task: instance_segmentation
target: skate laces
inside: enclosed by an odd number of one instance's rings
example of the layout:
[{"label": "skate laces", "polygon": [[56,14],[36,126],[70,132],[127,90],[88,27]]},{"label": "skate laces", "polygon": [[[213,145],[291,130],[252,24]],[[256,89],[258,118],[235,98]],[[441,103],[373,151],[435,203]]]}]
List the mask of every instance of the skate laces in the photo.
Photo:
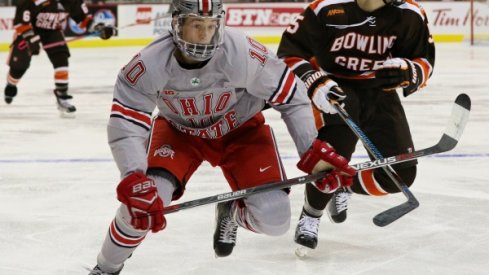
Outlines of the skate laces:
[{"label": "skate laces", "polygon": [[317,218],[309,216],[305,214],[304,213],[299,221],[298,226],[301,233],[304,234],[311,236],[317,236],[317,234],[320,222],[320,218]]},{"label": "skate laces", "polygon": [[221,220],[220,224],[219,237],[219,242],[226,243],[234,243],[236,242],[237,230],[238,226],[236,222],[234,222],[230,217],[226,217]]},{"label": "skate laces", "polygon": [[335,194],[335,202],[337,214],[348,209],[348,203],[351,196],[351,193],[343,190]]}]

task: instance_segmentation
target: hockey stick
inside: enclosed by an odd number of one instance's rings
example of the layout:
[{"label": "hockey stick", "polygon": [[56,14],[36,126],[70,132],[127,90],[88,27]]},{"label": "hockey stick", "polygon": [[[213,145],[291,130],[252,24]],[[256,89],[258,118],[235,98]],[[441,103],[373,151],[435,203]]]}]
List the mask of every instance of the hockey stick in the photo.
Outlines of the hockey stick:
[{"label": "hockey stick", "polygon": [[[453,149],[457,144],[459,139],[462,134],[469,116],[470,104],[470,98],[464,94],[460,94],[457,98],[446,130],[437,144],[433,146],[410,153],[405,153],[377,160],[364,162],[351,165],[358,171],[369,170],[416,159],[422,157],[445,152]],[[277,189],[282,189],[290,187],[294,185],[303,184],[315,181],[324,177],[329,172],[325,171],[317,174],[298,177],[279,182],[270,183],[265,185],[250,188],[237,191],[224,193],[169,206],[165,208],[164,213],[168,214],[187,209],[204,205],[238,199],[251,195]],[[405,212],[403,204],[399,208],[399,210],[395,207],[383,212],[377,215],[374,219],[381,215],[392,216],[389,211],[395,212],[395,214]],[[380,218],[381,221],[387,218]],[[400,216],[395,219],[393,221],[399,218]]]},{"label": "hockey stick", "polygon": [[[426,154],[434,151],[450,150],[454,148],[458,142],[462,134],[469,117],[471,106],[471,101],[469,96],[462,93],[457,96],[453,106],[451,115],[444,134],[436,146],[426,149]],[[409,200],[407,202],[387,210],[376,215],[373,219],[374,224],[381,226],[386,226],[417,207],[412,204]]]},{"label": "hockey stick", "polygon": [[[407,201],[395,207],[389,209],[374,217],[373,221],[376,226],[385,226],[391,223],[420,206],[419,203],[407,186],[390,165],[381,167],[385,173],[406,197]],[[347,125],[362,142],[367,151],[372,155],[374,159],[380,161],[384,159],[381,153],[365,134],[350,117],[349,115],[338,103],[334,102],[333,106],[339,115]]]},{"label": "hockey stick", "polygon": [[[43,44],[43,49],[47,49],[66,44],[92,36],[98,36],[99,32],[98,31],[94,31],[86,34],[77,36],[73,38],[44,45]],[[147,21],[144,23],[148,22],[147,23],[157,20],[169,17],[172,14],[164,14],[159,16],[158,16]],[[135,23],[128,24],[114,29],[118,30],[138,25],[140,25],[143,23],[139,23],[135,22]]]},{"label": "hockey stick", "polygon": [[[351,165],[358,171],[369,170],[399,163],[419,158],[452,150],[457,144],[459,139],[462,134],[469,116],[470,104],[470,98],[464,94],[460,94],[457,98],[446,130],[437,144],[430,147],[409,153],[405,153],[377,160],[364,162]],[[298,177],[278,182],[271,183],[264,185],[241,190],[224,193],[169,206],[165,208],[164,213],[168,214],[195,207],[209,204],[239,199],[250,195],[277,189],[281,189],[290,187],[294,185],[303,184],[315,181],[324,177],[329,172],[325,171],[317,174]],[[376,217],[391,210],[389,209],[376,216]],[[391,216],[391,213],[386,216]],[[401,216],[393,220],[394,221]],[[399,210],[393,211],[398,212]]]},{"label": "hockey stick", "polygon": [[[400,155],[396,157],[387,158],[387,159],[396,158],[406,158],[404,161],[431,154],[447,151],[453,149],[456,145],[465,127],[469,115],[471,103],[468,95],[461,94],[457,96],[447,128],[437,145],[431,147],[423,150]],[[382,167],[385,172],[407,198],[406,202],[391,208],[380,213],[373,218],[374,224],[382,227],[390,224],[418,207],[419,203],[407,186],[392,168],[389,163]],[[385,159],[378,150],[363,132],[352,120],[346,112],[336,104],[334,105],[340,116],[362,142],[369,153],[374,156],[375,161],[385,163],[390,162]]]}]

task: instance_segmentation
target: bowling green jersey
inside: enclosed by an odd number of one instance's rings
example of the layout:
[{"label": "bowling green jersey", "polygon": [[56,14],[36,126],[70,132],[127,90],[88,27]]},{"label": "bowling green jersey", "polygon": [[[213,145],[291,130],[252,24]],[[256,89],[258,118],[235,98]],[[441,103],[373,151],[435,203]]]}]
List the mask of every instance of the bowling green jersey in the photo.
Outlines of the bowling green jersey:
[{"label": "bowling green jersey", "polygon": [[400,6],[386,5],[372,12],[367,12],[361,9],[354,0],[317,0],[308,5],[301,15],[284,31],[277,53],[293,70],[300,77],[309,71],[320,68],[341,85],[350,86],[357,88],[377,88],[380,84],[375,78],[375,71],[387,58],[405,58],[411,60],[414,64],[417,72],[421,78],[420,87],[425,85],[432,72],[435,58],[435,49],[428,26],[428,22],[425,12],[419,4],[412,0],[408,0]]}]

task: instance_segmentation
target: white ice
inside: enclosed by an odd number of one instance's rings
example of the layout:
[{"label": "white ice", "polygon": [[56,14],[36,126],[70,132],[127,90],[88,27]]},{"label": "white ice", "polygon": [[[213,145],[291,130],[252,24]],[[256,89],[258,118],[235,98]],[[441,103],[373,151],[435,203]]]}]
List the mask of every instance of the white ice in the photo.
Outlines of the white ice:
[{"label": "white ice", "polygon": [[[455,96],[463,91],[472,97],[473,106],[469,122],[458,146],[450,153],[420,159],[417,179],[411,190],[420,201],[420,207],[391,225],[381,229],[372,223],[373,215],[405,201],[403,194],[380,197],[353,196],[346,223],[333,225],[325,216],[321,222],[319,247],[303,261],[294,256],[293,234],[303,200],[303,186],[294,186],[290,195],[293,216],[290,230],[282,237],[270,237],[239,230],[237,245],[231,257],[215,259],[212,247],[212,238],[214,223],[214,205],[203,206],[167,215],[168,228],[159,234],[150,234],[127,262],[122,274],[376,274],[487,274],[489,266],[489,69],[488,61],[489,47],[471,47],[465,44],[438,44],[435,72],[426,89],[403,100],[417,149],[434,145],[443,133]],[[76,119],[60,119],[54,103],[52,69],[45,53],[34,59],[29,70],[19,85],[19,94],[10,106],[0,101],[0,274],[87,274],[86,268],[94,267],[98,253],[118,203],[115,197],[115,188],[119,180],[119,174],[106,143],[106,128],[112,97],[112,88],[118,71],[139,49],[133,48],[73,49],[70,61],[70,89],[78,109]],[[179,202],[230,191],[219,170],[204,164],[190,181],[186,194]],[[266,114],[275,130],[289,178],[302,174],[294,167],[298,156],[277,113],[270,109]],[[366,153],[359,145],[353,162],[364,161]],[[8,68],[2,65],[0,75],[5,76]],[[0,59],[5,60],[8,53],[2,52]]]}]

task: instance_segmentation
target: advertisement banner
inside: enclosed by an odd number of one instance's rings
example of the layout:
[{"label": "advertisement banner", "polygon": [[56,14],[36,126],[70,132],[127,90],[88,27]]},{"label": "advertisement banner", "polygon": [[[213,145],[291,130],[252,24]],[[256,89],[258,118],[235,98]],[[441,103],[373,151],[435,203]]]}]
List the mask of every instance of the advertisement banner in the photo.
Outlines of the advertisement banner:
[{"label": "advertisement banner", "polygon": [[160,5],[123,5],[119,6],[118,14],[119,32],[119,36],[126,38],[154,38],[171,28],[171,14],[169,13],[170,5],[166,4],[162,4]]},{"label": "advertisement banner", "polygon": [[[75,46],[106,46],[145,45],[171,28],[170,4],[134,4],[132,5],[89,5],[90,10],[98,21],[117,26],[119,30],[117,36],[109,40],[102,42],[94,37],[85,38],[69,44]],[[288,25],[293,22],[309,3],[236,3],[224,5],[225,12],[225,22],[227,26],[238,28],[263,43],[278,43],[283,32]],[[454,42],[469,41],[471,34],[471,19],[470,1],[440,1],[436,2],[424,1],[420,3],[425,10],[430,24],[430,28],[436,42]],[[475,2],[473,18],[474,32],[475,37],[489,40],[489,4],[482,2]],[[0,50],[8,49],[13,33],[13,20],[15,7],[0,7]],[[65,33],[68,39],[85,34],[87,30],[81,30],[70,18],[65,27]]]},{"label": "advertisement banner", "polygon": [[[431,31],[435,36],[442,37],[449,37],[455,35],[459,35],[461,40],[465,40],[469,39],[471,31],[471,17],[470,2],[445,2],[441,3],[433,2],[422,2],[422,5],[426,11],[429,19]],[[484,2],[474,2],[473,22],[474,26],[473,31],[475,36],[489,38],[489,4]]]},{"label": "advertisement banner", "polygon": [[13,21],[15,13],[15,7],[1,7],[0,10],[0,42],[3,43],[10,43],[13,38]]},{"label": "advertisement banner", "polygon": [[293,22],[296,18],[304,9],[304,4],[290,4],[284,7],[284,5],[274,6],[267,6],[263,5],[257,6],[251,6],[233,5],[229,4],[225,6],[226,10],[226,25],[233,27],[277,27],[284,30],[289,24]]}]

